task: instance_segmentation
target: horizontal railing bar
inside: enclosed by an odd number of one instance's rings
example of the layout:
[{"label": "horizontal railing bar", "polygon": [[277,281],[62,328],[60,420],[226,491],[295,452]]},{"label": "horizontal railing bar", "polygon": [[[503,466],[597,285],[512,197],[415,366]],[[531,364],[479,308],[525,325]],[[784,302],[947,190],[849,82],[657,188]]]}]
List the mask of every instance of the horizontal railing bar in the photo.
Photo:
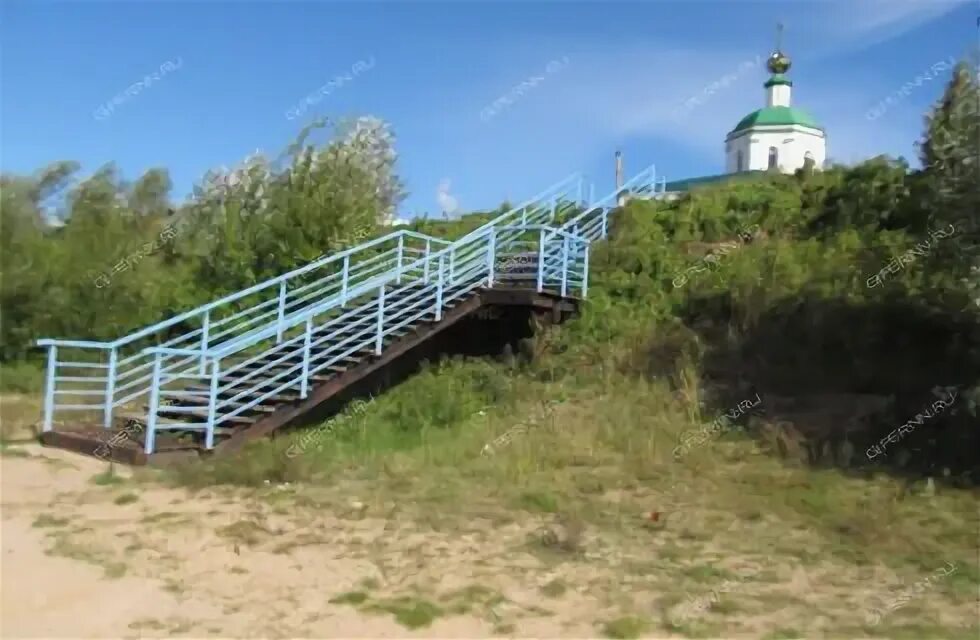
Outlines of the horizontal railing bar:
[{"label": "horizontal railing bar", "polygon": [[55,365],[60,368],[92,368],[107,369],[109,368],[107,364],[95,363],[88,363],[72,361],[59,361]]},{"label": "horizontal railing bar", "polygon": [[54,339],[39,339],[35,344],[40,347],[49,346],[87,348],[104,349],[108,349],[112,348],[112,343],[104,342],[70,340]]}]

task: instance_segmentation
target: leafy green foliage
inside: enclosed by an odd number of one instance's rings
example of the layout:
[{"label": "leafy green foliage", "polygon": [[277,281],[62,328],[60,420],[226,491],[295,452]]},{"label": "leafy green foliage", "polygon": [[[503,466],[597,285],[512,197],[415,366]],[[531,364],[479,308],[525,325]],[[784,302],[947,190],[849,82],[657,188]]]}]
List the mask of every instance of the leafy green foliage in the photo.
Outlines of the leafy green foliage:
[{"label": "leafy green foliage", "polygon": [[[381,223],[388,219],[404,193],[395,172],[394,138],[385,124],[369,117],[332,127],[325,141],[315,144],[309,140],[327,127],[321,122],[305,130],[276,164],[261,157],[249,157],[243,167],[231,173],[208,172],[191,201],[175,205],[168,200],[172,182],[164,169],[151,169],[130,185],[121,180],[113,166],[107,165],[88,178],[76,180],[77,163],[55,162],[34,176],[2,176],[0,210],[0,273],[4,282],[0,296],[0,361],[26,359],[37,337],[109,340],[225,294],[241,289],[381,233]],[[47,224],[53,210],[63,224]]]}]

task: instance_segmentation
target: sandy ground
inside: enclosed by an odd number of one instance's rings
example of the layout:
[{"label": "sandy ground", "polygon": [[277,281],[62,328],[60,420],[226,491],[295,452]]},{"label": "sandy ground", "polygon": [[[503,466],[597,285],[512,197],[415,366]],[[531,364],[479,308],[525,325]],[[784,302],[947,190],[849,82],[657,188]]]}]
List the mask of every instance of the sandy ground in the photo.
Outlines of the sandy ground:
[{"label": "sandy ground", "polygon": [[[568,598],[559,605],[568,615],[558,615],[553,602],[548,612],[538,611],[538,586],[549,579],[547,573],[514,579],[504,602],[491,606],[475,586],[488,549],[469,535],[434,536],[395,526],[387,520],[362,517],[346,520],[323,514],[313,520],[275,513],[265,505],[231,496],[202,495],[146,484],[98,486],[91,479],[106,469],[105,463],[57,450],[30,445],[18,447],[32,457],[0,457],[2,480],[2,633],[4,637],[309,637],[322,638],[491,637],[501,630],[513,633],[516,629],[496,627],[504,619],[521,622],[521,635],[592,637],[597,633],[588,622],[574,622],[578,598]],[[399,623],[391,613],[366,613],[349,604],[328,602],[333,597],[366,587],[401,595],[429,588],[435,580],[444,594],[470,590],[469,595],[454,598],[457,605],[468,601],[474,612],[436,618],[429,627],[412,630]],[[379,539],[400,541],[394,554]],[[130,494],[139,494],[135,502],[125,503]],[[519,568],[521,557],[509,558]],[[356,501],[350,510],[362,511]]]},{"label": "sandy ground", "polygon": [[[169,487],[156,480],[126,478],[104,483],[106,463],[63,451],[23,443],[0,457],[2,528],[0,633],[6,638],[213,637],[366,638],[603,637],[606,624],[639,611],[660,629],[644,638],[724,638],[969,637],[960,635],[865,633],[870,603],[895,598],[908,580],[882,567],[856,567],[843,562],[800,564],[799,549],[818,551],[831,543],[807,531],[779,532],[767,521],[695,528],[713,534],[705,537],[638,531],[635,538],[614,538],[606,531],[582,532],[576,557],[529,543],[547,521],[545,515],[519,514],[519,522],[492,513],[447,527],[421,520],[391,497],[372,496],[369,488],[270,486],[257,491],[223,488],[199,492]],[[931,624],[934,630],[975,625],[976,608],[965,595],[951,598],[935,588],[889,616],[889,624]],[[690,602],[691,576],[698,578],[693,590],[709,608],[679,625],[664,621]],[[733,540],[751,540],[757,552],[736,552]]]}]

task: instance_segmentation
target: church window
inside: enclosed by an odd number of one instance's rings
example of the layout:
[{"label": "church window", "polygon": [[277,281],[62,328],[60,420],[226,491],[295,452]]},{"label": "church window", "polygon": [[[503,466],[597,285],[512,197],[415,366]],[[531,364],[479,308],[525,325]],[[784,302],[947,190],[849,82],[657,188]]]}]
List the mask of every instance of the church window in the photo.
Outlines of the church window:
[{"label": "church window", "polygon": [[811,152],[807,151],[804,155],[804,159],[803,168],[805,172],[810,173],[814,170],[815,164],[815,160]]}]

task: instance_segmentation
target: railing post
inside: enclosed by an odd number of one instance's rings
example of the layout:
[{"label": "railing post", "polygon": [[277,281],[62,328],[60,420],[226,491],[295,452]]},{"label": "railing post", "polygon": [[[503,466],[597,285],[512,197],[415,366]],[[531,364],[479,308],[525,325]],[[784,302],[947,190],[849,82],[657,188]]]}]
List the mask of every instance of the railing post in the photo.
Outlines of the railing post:
[{"label": "railing post", "polygon": [[549,220],[553,222],[555,219],[557,204],[557,196],[553,195],[551,199],[551,208],[549,218]]},{"label": "railing post", "polygon": [[308,392],[308,383],[311,345],[312,325],[312,317],[308,317],[306,321],[303,350],[302,376],[301,385],[301,399],[306,399]]},{"label": "railing post", "polygon": [[404,235],[400,235],[398,239],[397,254],[396,279],[396,284],[401,284],[402,273],[401,271],[403,258],[404,248]]},{"label": "railing post", "polygon": [[601,227],[601,238],[605,239],[607,235],[607,217],[608,219],[607,209],[604,207],[601,208],[602,213],[601,218],[602,222]]},{"label": "railing post", "polygon": [[206,368],[206,356],[205,354],[208,348],[210,321],[210,310],[206,311],[205,312],[202,325],[201,354],[199,369],[199,375],[204,375]]},{"label": "railing post", "polygon": [[492,288],[494,280],[495,243],[496,230],[491,226],[489,237],[487,261],[488,265],[488,270],[487,287]]},{"label": "railing post", "polygon": [[382,351],[383,331],[383,324],[385,300],[385,286],[381,285],[379,288],[379,295],[377,319],[377,331],[375,345],[375,355],[380,355]]},{"label": "railing post", "polygon": [[561,296],[566,298],[567,292],[568,259],[569,245],[569,239],[567,235],[563,236],[562,251],[562,265],[561,288]]},{"label": "railing post", "polygon": [[452,286],[454,275],[455,247],[451,245],[449,253],[449,271],[448,282],[449,286]]},{"label": "railing post", "polygon": [[527,222],[527,206],[526,206],[522,208],[521,217],[521,224],[522,226],[526,226]]},{"label": "railing post", "polygon": [[212,361],[208,413],[205,441],[205,445],[206,449],[212,449],[214,445],[214,433],[220,370],[220,358],[216,358]]},{"label": "railing post", "polygon": [[279,300],[277,318],[277,343],[281,342],[283,337],[284,327],[285,304],[286,294],[286,282],[284,279],[280,284]]},{"label": "railing post", "polygon": [[543,292],[543,281],[545,257],[545,253],[546,231],[541,228],[540,233],[538,259],[537,290],[539,292]]},{"label": "railing post", "polygon": [[425,245],[424,273],[423,276],[424,280],[424,284],[429,284],[430,265],[430,261],[429,259],[431,247],[431,241],[427,239]]},{"label": "railing post", "polygon": [[57,360],[57,345],[49,345],[48,359],[46,375],[45,400],[45,409],[43,430],[46,432],[51,431],[53,423],[55,387],[56,368]]},{"label": "railing post", "polygon": [[341,299],[341,305],[342,307],[346,306],[347,300],[348,283],[349,273],[349,261],[350,255],[345,255],[343,262],[342,278]]},{"label": "railing post", "polygon": [[442,305],[444,281],[444,253],[440,253],[437,266],[438,274],[435,305],[435,321],[437,322],[441,320],[442,313]]},{"label": "railing post", "polygon": [[587,299],[589,268],[589,244],[585,242],[584,253],[583,271],[582,290],[582,299]]},{"label": "railing post", "polygon": [[107,373],[105,402],[104,407],[104,428],[111,428],[114,397],[114,391],[117,362],[117,350],[113,346],[110,350]]},{"label": "railing post", "polygon": [[155,435],[159,402],[161,370],[161,354],[158,352],[154,354],[155,359],[153,367],[147,421],[147,429],[145,437],[145,453],[149,455],[153,453],[155,441]]}]

